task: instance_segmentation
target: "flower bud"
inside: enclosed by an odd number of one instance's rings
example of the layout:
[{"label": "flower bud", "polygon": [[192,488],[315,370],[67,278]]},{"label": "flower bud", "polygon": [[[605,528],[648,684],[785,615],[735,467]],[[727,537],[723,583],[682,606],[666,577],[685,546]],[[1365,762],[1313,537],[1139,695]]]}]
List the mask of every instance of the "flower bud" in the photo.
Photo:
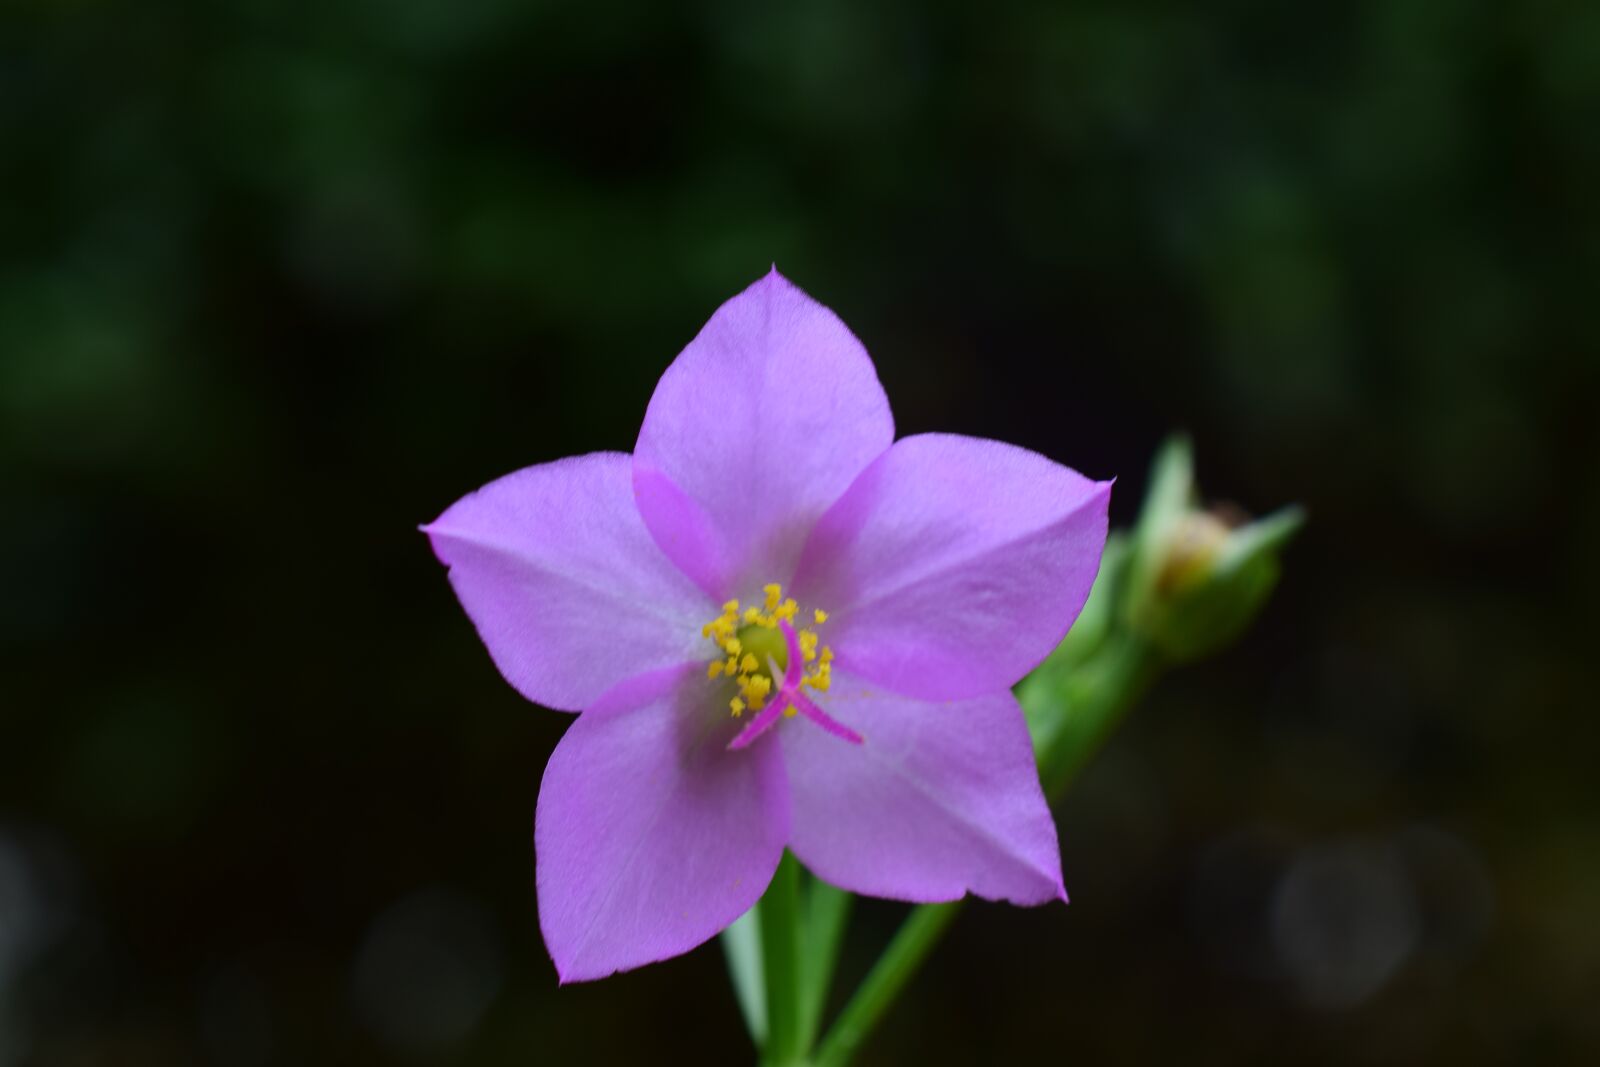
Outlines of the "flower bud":
[{"label": "flower bud", "polygon": [[1224,508],[1202,509],[1197,504],[1191,451],[1186,441],[1174,438],[1164,447],[1155,464],[1149,492],[1135,532],[1123,605],[1130,626],[1172,661],[1195,660],[1216,651],[1237,637],[1258,613],[1278,579],[1280,551],[1305,520],[1299,507],[1286,508],[1253,522]]}]

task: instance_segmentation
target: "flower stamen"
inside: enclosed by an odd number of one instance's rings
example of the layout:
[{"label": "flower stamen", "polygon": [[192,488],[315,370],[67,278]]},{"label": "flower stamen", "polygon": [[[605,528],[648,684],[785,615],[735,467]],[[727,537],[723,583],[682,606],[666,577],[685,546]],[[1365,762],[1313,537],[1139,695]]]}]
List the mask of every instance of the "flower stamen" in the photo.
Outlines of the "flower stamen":
[{"label": "flower stamen", "polygon": [[[733,747],[744,747],[780,717],[806,716],[838,736],[860,740],[858,735],[837,723],[800,692],[803,687],[826,693],[831,685],[831,665],[835,655],[813,629],[794,630],[793,622],[800,614],[800,606],[794,598],[785,598],[779,582],[763,586],[761,606],[742,607],[737,598],[723,603],[721,614],[701,627],[701,635],[718,647],[719,657],[707,665],[707,678],[714,681],[726,675],[738,689],[728,703],[733,717],[740,717],[746,709],[760,713],[739,738],[750,737]],[[818,627],[829,619],[827,611],[816,609],[810,614]]]},{"label": "flower stamen", "polygon": [[831,734],[856,744],[864,743],[862,735],[833,719],[801,691],[805,680],[797,635],[786,619],[779,623],[789,655],[789,669],[781,670],[774,659],[769,658],[769,668],[774,674],[783,673],[784,680],[773,703],[764,710],[728,744],[730,751],[746,748],[775,724],[781,716],[789,718],[801,713]]}]

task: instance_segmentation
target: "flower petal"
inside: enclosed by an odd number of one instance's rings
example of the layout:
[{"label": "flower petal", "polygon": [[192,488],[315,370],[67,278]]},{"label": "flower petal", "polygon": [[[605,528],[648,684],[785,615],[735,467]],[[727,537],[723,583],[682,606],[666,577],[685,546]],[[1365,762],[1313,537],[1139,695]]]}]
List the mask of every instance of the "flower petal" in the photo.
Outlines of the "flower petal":
[{"label": "flower petal", "polygon": [[737,596],[770,581],[787,581],[810,525],[894,439],[889,404],[865,349],[833,313],[793,286],[775,270],[721,307],[663,375],[650,402],[635,451],[635,477],[640,513],[663,550],[717,600]]},{"label": "flower petal", "polygon": [[562,983],[594,979],[688,952],[733,922],[761,897],[782,855],[788,827],[787,790],[776,742],[768,737],[742,752],[724,751],[736,723],[709,694],[709,684],[696,666],[625,681],[572,724],[552,755],[543,777],[536,817],[537,886],[541,929]]},{"label": "flower petal", "polygon": [[1051,652],[1076,618],[1095,579],[1104,542],[1111,482],[1098,483],[1031,451],[995,441],[932,433],[902,439],[871,465],[817,524],[807,544],[794,581],[795,596],[830,609],[827,637],[842,665],[886,689],[930,700],[962,699],[1009,688]]},{"label": "flower petal", "polygon": [[952,900],[967,893],[1032,905],[1064,897],[1056,832],[1040,785],[1022,709],[1007,690],[964,701],[932,703],[866,690],[861,680],[837,673],[826,702],[829,712],[864,735],[863,744],[845,743],[808,723],[789,720],[779,731],[792,799],[790,846],[804,864],[825,881],[856,893],[922,902]]},{"label": "flower petal", "polygon": [[619,453],[595,453],[524,469],[494,481],[454,504],[432,524],[424,527],[463,605],[504,677],[529,700],[563,710],[577,711],[622,679],[656,668],[702,658],[699,627],[715,610],[703,593],[668,560],[647,532],[633,501],[630,457]]}]

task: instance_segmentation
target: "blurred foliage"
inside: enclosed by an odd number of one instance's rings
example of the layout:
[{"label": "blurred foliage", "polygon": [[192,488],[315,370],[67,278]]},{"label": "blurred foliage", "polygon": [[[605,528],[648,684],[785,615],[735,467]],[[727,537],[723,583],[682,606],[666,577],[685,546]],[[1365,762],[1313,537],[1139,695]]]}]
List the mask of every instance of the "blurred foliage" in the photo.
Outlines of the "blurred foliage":
[{"label": "blurred foliage", "polygon": [[[495,675],[414,526],[493,475],[577,451],[629,448],[657,374],[718,303],[776,263],[852,325],[874,354],[904,433],[939,429],[1012,439],[1118,484],[1113,519],[1131,520],[1151,450],[1170,427],[1188,428],[1205,460],[1204,485],[1252,510],[1300,499],[1316,513],[1264,618],[1239,647],[1162,691],[1091,767],[1059,812],[1071,909],[972,908],[875,1046],[884,1060],[964,1063],[1072,1055],[1099,1061],[1589,1062],[1600,1047],[1600,887],[1589,685],[1600,521],[1593,400],[1600,375],[1600,6],[1575,0],[994,4],[513,3],[14,0],[0,11],[0,628],[0,1063],[621,1062],[748,1055],[716,951],[559,994],[536,933],[530,827],[540,770],[564,717],[526,706]],[[887,932],[899,910],[864,907],[860,923]]]}]

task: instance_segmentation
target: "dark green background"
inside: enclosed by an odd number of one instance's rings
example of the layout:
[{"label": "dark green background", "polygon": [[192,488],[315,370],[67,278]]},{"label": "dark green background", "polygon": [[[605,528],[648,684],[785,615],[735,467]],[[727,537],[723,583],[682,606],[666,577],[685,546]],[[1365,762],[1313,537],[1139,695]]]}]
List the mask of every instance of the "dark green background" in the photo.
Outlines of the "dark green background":
[{"label": "dark green background", "polygon": [[[903,433],[940,429],[1014,440],[1117,484],[1113,519],[1130,519],[1162,434],[1190,429],[1207,491],[1257,513],[1296,499],[1312,513],[1279,595],[1245,643],[1160,687],[1058,812],[1071,908],[971,908],[869,1049],[868,1062],[1593,1062],[1600,1045],[1600,861],[1592,636],[1600,541],[1595,410],[1600,344],[1600,5],[1572,2],[826,4],[339,1],[321,4],[11,0],[0,18],[0,1064],[731,1063],[750,1059],[716,948],[595,985],[559,990],[537,934],[530,826],[541,768],[566,719],[527,705],[496,675],[415,526],[497,474],[580,451],[629,448],[658,374],[719,303],[776,264],[851,325],[875,356]],[[860,911],[843,976],[858,976],[899,910],[872,904]]]}]

